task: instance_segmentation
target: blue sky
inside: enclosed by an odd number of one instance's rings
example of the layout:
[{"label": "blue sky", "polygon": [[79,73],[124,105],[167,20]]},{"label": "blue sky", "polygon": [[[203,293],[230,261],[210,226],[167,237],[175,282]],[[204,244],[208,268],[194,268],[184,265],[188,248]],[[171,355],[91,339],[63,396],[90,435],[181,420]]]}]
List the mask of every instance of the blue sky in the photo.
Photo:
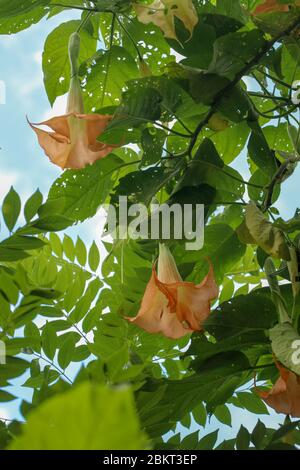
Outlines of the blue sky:
[{"label": "blue sky", "polygon": [[[40,122],[51,114],[58,115],[64,113],[65,99],[58,99],[51,111],[43,85],[43,80],[41,62],[44,42],[49,32],[62,21],[77,18],[79,15],[68,12],[40,23],[23,32],[13,36],[0,36],[0,80],[4,81],[6,86],[6,105],[0,105],[0,194],[1,200],[12,184],[24,200],[39,188],[45,196],[49,188],[60,172],[58,168],[51,164],[41,150],[37,143],[36,137],[27,124],[26,114],[32,122]],[[298,202],[300,169],[284,184],[280,201],[277,205],[283,217],[287,218],[292,216]],[[240,410],[234,409],[233,413],[234,429],[222,426],[222,436],[229,437],[243,423],[251,430],[257,422],[256,417]],[[85,240],[89,241],[96,237],[99,244],[99,217],[76,228],[72,233],[79,233]],[[20,417],[17,411],[17,402],[0,406],[0,418]],[[245,154],[235,162],[235,167],[246,177],[248,173],[245,164]],[[273,414],[269,417],[265,417],[264,421],[274,427],[282,417]],[[207,427],[207,432],[212,431],[221,425],[212,417],[211,424]]]}]

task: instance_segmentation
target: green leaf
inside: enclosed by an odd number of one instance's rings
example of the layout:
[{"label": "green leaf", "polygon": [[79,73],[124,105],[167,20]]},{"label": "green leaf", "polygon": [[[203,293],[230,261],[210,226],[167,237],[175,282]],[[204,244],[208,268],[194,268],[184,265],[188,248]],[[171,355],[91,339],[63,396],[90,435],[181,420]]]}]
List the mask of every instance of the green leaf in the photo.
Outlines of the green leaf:
[{"label": "green leaf", "polygon": [[20,376],[21,375],[29,368],[30,364],[30,363],[22,359],[14,357],[8,357],[10,356],[6,357],[6,364],[1,364],[0,386],[5,385],[7,380],[10,380]]},{"label": "green leaf", "polygon": [[63,255],[63,250],[62,243],[59,236],[57,234],[53,232],[54,233],[50,233],[49,238],[53,252],[59,257],[62,257]]},{"label": "green leaf", "polygon": [[15,400],[17,397],[14,396],[8,392],[4,390],[0,390],[0,402],[9,402]]},{"label": "green leaf", "polygon": [[43,327],[42,334],[42,346],[44,351],[46,355],[49,359],[53,360],[56,351],[57,345],[57,339],[56,332],[54,328],[51,324],[53,322],[49,322]]},{"label": "green leaf", "polygon": [[31,221],[33,217],[37,214],[38,210],[41,205],[43,201],[43,196],[39,190],[37,190],[27,201],[24,207],[24,212],[25,218],[27,223]]},{"label": "green leaf", "polygon": [[[181,419],[188,412],[193,410],[199,404],[199,400],[207,403],[209,412],[213,412],[216,407],[225,403],[231,397],[241,380],[241,373],[249,368],[249,362],[245,355],[239,352],[225,352],[209,359],[203,364],[200,372],[184,378],[180,380],[172,380],[164,382],[167,386],[162,403],[169,407],[169,419],[173,422]],[[170,406],[171,402],[173,406]]]},{"label": "green leaf", "polygon": [[249,411],[258,415],[259,414],[269,414],[266,406],[264,403],[255,393],[239,392],[237,395],[238,399],[243,406],[245,408]]},{"label": "green leaf", "polygon": [[232,423],[231,414],[227,406],[225,405],[221,405],[217,407],[214,412],[215,417],[222,423],[226,425],[231,426]]},{"label": "green leaf", "polygon": [[[68,90],[70,82],[70,67],[68,55],[69,36],[76,31],[80,24],[80,20],[72,20],[61,24],[50,33],[46,40],[43,55],[43,64],[44,82],[47,94],[51,105],[52,105],[57,97],[65,94]],[[81,43],[79,59],[79,64],[85,61],[95,53],[96,49],[96,38],[92,37],[85,28],[81,28],[80,35],[81,39]]]},{"label": "green leaf", "polygon": [[275,442],[283,438],[290,433],[299,426],[300,422],[300,420],[298,420],[291,422],[286,420],[285,424],[284,424],[278,429],[274,432],[271,441],[271,443]]},{"label": "green leaf", "polygon": [[267,175],[272,177],[277,170],[276,160],[274,155],[270,149],[262,130],[259,125],[256,121],[249,123],[253,130],[250,137],[248,144],[248,150],[249,156],[254,163]]},{"label": "green leaf", "polygon": [[13,304],[16,304],[19,298],[19,291],[18,287],[14,281],[11,276],[9,276],[4,270],[0,270],[0,288],[3,293],[5,297],[7,297],[8,301]]},{"label": "green leaf", "polygon": [[65,254],[69,260],[73,262],[75,258],[75,247],[73,241],[68,235],[64,235],[63,242],[63,249]]},{"label": "green leaf", "polygon": [[298,375],[300,375],[300,364],[299,355],[300,341],[300,337],[294,329],[290,323],[283,323],[277,325],[273,328],[269,332],[272,343],[272,349],[274,354],[279,361],[286,367],[294,372]]},{"label": "green leaf", "polygon": [[233,125],[220,132],[218,132],[214,135],[210,137],[224,163],[228,165],[239,155],[244,148],[248,138],[249,134],[249,128],[244,121]]},{"label": "green leaf", "polygon": [[[277,316],[274,305],[270,298],[269,298],[258,291],[254,291],[249,294],[235,297],[228,302],[226,302],[217,307],[216,311],[211,314],[205,322],[205,329],[219,340],[231,337],[231,336],[246,333],[250,331],[266,330],[272,327],[277,320]],[[259,315],[254,314],[259,311]]]},{"label": "green leaf", "polygon": [[176,187],[176,191],[187,186],[198,186],[204,183],[216,189],[216,201],[220,203],[233,201],[244,194],[245,188],[241,178],[238,172],[227,166],[224,163],[220,157],[214,145],[210,139],[205,139],[198,149],[196,154],[189,167],[181,180]]},{"label": "green leaf", "polygon": [[[15,234],[10,237],[4,240],[0,243],[0,247],[9,249],[14,250],[34,250],[42,248],[47,244],[44,241],[39,238],[35,237],[31,237],[22,235]],[[17,232],[20,233],[20,231]]]},{"label": "green leaf", "polygon": [[236,446],[237,450],[247,450],[249,449],[250,439],[250,435],[248,430],[242,425],[241,425],[240,429],[237,435],[236,442]]},{"label": "green leaf", "polygon": [[205,407],[203,403],[201,403],[193,410],[193,414],[192,412],[195,421],[199,424],[204,427],[206,423],[207,417],[207,415]]},{"label": "green leaf", "polygon": [[209,434],[208,434],[201,439],[198,444],[196,448],[196,450],[212,450],[214,447],[216,443],[218,436],[219,431],[217,430]]},{"label": "green leaf", "polygon": [[84,267],[86,265],[87,259],[87,251],[84,242],[80,239],[82,238],[78,237],[76,243],[75,249],[76,253],[76,257],[80,265]]},{"label": "green leaf", "polygon": [[251,435],[251,440],[257,450],[264,448],[264,446],[266,442],[267,434],[267,430],[264,424],[259,420],[258,421]]},{"label": "green leaf", "polygon": [[[207,261],[205,261],[205,257],[209,257],[214,268],[214,272],[218,283],[222,282],[223,278],[242,257],[245,253],[245,245],[242,244],[238,238],[236,233],[229,225],[221,224],[214,224],[212,225],[207,225],[205,229],[204,236],[205,241],[203,249],[201,251],[201,260],[199,260],[199,253],[186,252],[178,247],[175,250],[175,256],[178,250],[178,258],[183,263],[191,262],[195,263],[192,275],[191,275],[189,280],[199,282],[207,273]],[[199,203],[202,202],[200,198]]]},{"label": "green leaf", "polygon": [[76,340],[72,334],[69,334],[59,349],[58,356],[58,362],[60,366],[63,370],[65,370],[72,360],[75,350]]},{"label": "green leaf", "polygon": [[[45,217],[41,217],[18,230],[18,233],[23,234],[36,234],[48,232],[59,231],[63,230],[67,228],[72,225],[72,221],[64,216],[54,213],[54,215],[48,213]],[[40,209],[44,208],[42,205]]]},{"label": "green leaf", "polygon": [[252,237],[256,242],[264,251],[272,256],[289,261],[290,259],[290,255],[287,243],[285,238],[283,232],[265,218],[262,212],[259,210],[254,202],[250,202],[247,206],[246,211],[246,224]]},{"label": "green leaf", "polygon": [[1,0],[0,9],[0,34],[13,34],[25,29],[36,23],[47,14],[48,10],[44,7],[51,2],[49,0]]},{"label": "green leaf", "polygon": [[10,190],[4,199],[2,207],[2,211],[5,223],[7,227],[10,232],[12,231],[16,223],[20,213],[21,209],[21,201],[19,196],[12,186]]},{"label": "green leaf", "polygon": [[58,178],[51,188],[46,202],[41,208],[39,212],[41,217],[44,217],[46,221],[51,214],[63,214],[74,221],[82,221],[89,217],[93,217],[100,205],[104,203],[116,180],[116,170],[125,162],[116,156],[112,154],[107,158],[100,160],[93,165],[88,166],[82,170],[67,170]]},{"label": "green leaf", "polygon": [[180,450],[193,450],[197,448],[199,436],[199,432],[197,431],[195,431],[195,432],[189,435],[188,435],[181,441],[180,446]]},{"label": "green leaf", "polygon": [[249,62],[253,59],[265,44],[264,34],[257,29],[253,29],[249,31],[236,32],[222,36],[214,42],[214,57],[208,69],[209,73],[215,73],[233,81],[236,76],[245,66]]},{"label": "green leaf", "polygon": [[128,388],[112,389],[90,383],[82,383],[72,390],[49,399],[35,410],[31,412],[21,435],[14,440],[10,447],[11,450],[102,450],[108,449],[115,450],[120,449],[129,450],[146,449],[146,437],[140,429],[137,416],[135,410],[133,397],[131,392]]},{"label": "green leaf", "polygon": [[99,250],[95,242],[93,242],[91,247],[89,253],[88,257],[89,265],[92,271],[97,271],[100,261],[100,255]]},{"label": "green leaf", "polygon": [[165,169],[161,167],[151,167],[141,171],[135,171],[128,174],[124,177],[120,179],[119,184],[115,189],[115,194],[111,201],[116,200],[116,196],[126,196],[130,197],[130,203],[143,203],[148,206],[158,191],[180,171],[182,162],[177,163],[174,169]]},{"label": "green leaf", "polygon": [[101,51],[95,58],[95,62],[88,73],[86,78],[87,82],[85,86],[85,103],[88,110],[97,109],[106,106],[119,104],[122,91],[127,81],[131,79],[140,77],[137,65],[130,53],[123,48],[115,45],[109,51],[102,53]]},{"label": "green leaf", "polygon": [[161,159],[164,142],[166,138],[166,134],[164,130],[153,128],[145,128],[142,134],[141,144],[143,149],[143,156],[141,166],[146,166],[151,165],[155,163]]},{"label": "green leaf", "polygon": [[144,89],[140,82],[136,81],[137,86],[131,88],[122,95],[122,101],[116,112],[115,118],[109,125],[108,129],[119,127],[133,127],[142,125],[146,122],[153,122],[160,119],[161,113],[161,103],[163,99],[157,90],[150,88],[146,88]]}]

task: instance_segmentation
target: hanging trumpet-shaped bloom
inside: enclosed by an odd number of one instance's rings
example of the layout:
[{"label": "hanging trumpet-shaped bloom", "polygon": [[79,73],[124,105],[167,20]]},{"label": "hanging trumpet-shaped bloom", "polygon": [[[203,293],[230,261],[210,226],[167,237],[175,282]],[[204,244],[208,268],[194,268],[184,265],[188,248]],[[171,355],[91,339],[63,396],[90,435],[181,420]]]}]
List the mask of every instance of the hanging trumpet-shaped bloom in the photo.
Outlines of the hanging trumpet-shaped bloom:
[{"label": "hanging trumpet-shaped bloom", "polygon": [[149,5],[136,4],[135,8],[139,21],[145,24],[153,23],[161,29],[166,37],[178,40],[176,35],[175,24],[175,17],[181,20],[192,37],[193,31],[199,20],[198,17],[197,12],[193,4],[192,0],[155,0]]},{"label": "hanging trumpet-shaped bloom", "polygon": [[[115,146],[105,144],[98,141],[97,139],[103,132],[112,118],[110,115],[90,114],[84,114],[84,108],[82,94],[78,74],[77,66],[80,43],[80,36],[75,32],[71,37],[69,47],[72,78],[71,79],[67,108],[65,115],[54,117],[46,121],[36,124],[29,123],[31,127],[35,132],[38,138],[39,143],[51,161],[63,169],[68,168],[79,169],[93,163],[109,154]],[[52,130],[48,131],[39,128],[38,126],[46,126]]]},{"label": "hanging trumpet-shaped bloom", "polygon": [[300,418],[300,377],[293,372],[277,364],[280,374],[280,376],[270,391],[257,391],[260,397],[272,408],[278,413],[283,413],[291,416]]},{"label": "hanging trumpet-shaped bloom", "polygon": [[178,271],[173,257],[168,248],[164,245],[160,245],[157,272],[154,265],[152,271],[152,275],[146,289],[138,315],[134,318],[128,318],[126,319],[151,333],[161,333],[170,338],[177,339],[185,335],[194,331],[201,331],[203,323],[209,315],[210,311],[210,301],[218,296],[218,288],[215,282],[213,270],[211,264],[208,274],[199,285],[189,282],[184,282],[181,277]]}]

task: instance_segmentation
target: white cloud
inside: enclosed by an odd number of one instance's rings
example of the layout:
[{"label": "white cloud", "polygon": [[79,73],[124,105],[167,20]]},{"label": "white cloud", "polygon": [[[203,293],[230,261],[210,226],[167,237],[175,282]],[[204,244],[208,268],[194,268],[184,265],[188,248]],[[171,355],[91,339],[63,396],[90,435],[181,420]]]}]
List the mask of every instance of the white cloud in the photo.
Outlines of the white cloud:
[{"label": "white cloud", "polygon": [[66,114],[67,102],[67,94],[64,95],[59,97],[58,97],[55,102],[52,108],[48,109],[44,114],[42,120],[44,121],[56,116],[62,115]]},{"label": "white cloud", "polygon": [[22,96],[27,96],[34,92],[36,90],[43,87],[43,81],[41,76],[37,76],[34,80],[26,81],[23,82],[19,84],[18,88],[19,92]]},{"label": "white cloud", "polygon": [[21,175],[17,172],[14,172],[2,170],[2,172],[0,175],[0,200],[2,200],[9,190],[11,186],[14,186],[19,180]]},{"label": "white cloud", "polygon": [[42,50],[39,50],[34,53],[33,53],[32,57],[34,62],[39,65],[41,66],[42,64]]},{"label": "white cloud", "polygon": [[0,421],[1,419],[6,420],[10,420],[11,418],[11,416],[9,412],[6,408],[2,407],[0,407]]}]

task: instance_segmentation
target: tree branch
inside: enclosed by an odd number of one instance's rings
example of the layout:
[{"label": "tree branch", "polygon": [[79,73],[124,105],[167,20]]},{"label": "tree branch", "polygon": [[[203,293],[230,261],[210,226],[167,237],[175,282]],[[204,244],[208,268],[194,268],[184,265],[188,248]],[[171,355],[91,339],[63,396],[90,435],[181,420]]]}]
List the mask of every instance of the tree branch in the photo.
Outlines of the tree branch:
[{"label": "tree branch", "polygon": [[202,130],[216,111],[220,102],[225,94],[233,89],[237,85],[244,75],[248,74],[251,69],[265,56],[276,43],[284,37],[290,34],[300,23],[300,15],[291,25],[279,34],[274,38],[266,43],[255,57],[246,64],[230,83],[226,86],[219,92],[217,94],[214,99],[210,110],[206,116],[198,125],[192,137],[190,144],[188,148],[182,155],[186,155],[191,153],[197,141],[199,135]]}]

